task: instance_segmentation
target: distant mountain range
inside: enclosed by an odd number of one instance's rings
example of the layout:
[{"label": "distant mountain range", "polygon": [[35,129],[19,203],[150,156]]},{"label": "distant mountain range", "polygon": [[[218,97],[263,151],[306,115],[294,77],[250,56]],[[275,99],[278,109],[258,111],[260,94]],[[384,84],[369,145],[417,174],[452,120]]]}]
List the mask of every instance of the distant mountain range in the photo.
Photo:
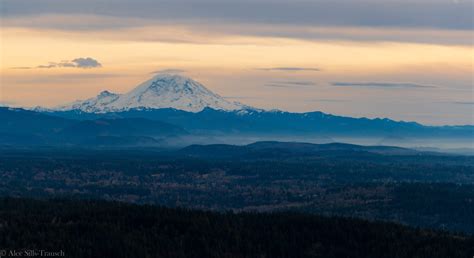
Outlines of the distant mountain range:
[{"label": "distant mountain range", "polygon": [[244,109],[232,111],[218,110],[206,108],[199,112],[190,112],[169,108],[161,109],[130,109],[125,111],[101,113],[89,113],[78,110],[62,111],[42,111],[43,114],[78,120],[106,118],[113,119],[122,118],[142,118],[161,121],[179,126],[191,132],[207,134],[243,134],[266,135],[302,135],[337,136],[371,136],[395,138],[400,137],[467,137],[474,136],[474,126],[425,126],[415,122],[407,122],[382,119],[355,118],[331,115],[321,112],[294,113],[282,111],[266,111],[250,109]]},{"label": "distant mountain range", "polygon": [[[55,116],[27,110],[8,108],[0,108],[0,119],[4,122],[0,124],[0,146],[64,146],[103,147],[170,147],[169,139],[184,137],[190,137],[205,133],[210,134],[217,133],[218,128],[226,127],[209,127],[207,131],[197,132],[196,127],[188,126],[193,130],[189,131],[182,127],[169,123],[145,118],[123,117],[119,118],[116,113],[114,118],[74,119]],[[422,154],[428,152],[405,148],[386,146],[365,146],[341,143],[317,144],[294,142],[260,141],[252,144],[244,145],[215,144],[197,145],[191,145],[180,150],[180,154],[193,157],[218,158],[269,158],[316,155],[333,155],[353,153],[357,155],[407,155]],[[205,110],[199,113],[192,113],[168,109],[154,111],[159,112],[183,114],[202,114],[206,117],[215,112],[224,112],[226,111]],[[142,110],[137,113],[151,112]],[[235,112],[234,116],[243,116]]]},{"label": "distant mountain range", "polygon": [[331,142],[333,137],[378,137],[384,145],[396,145],[402,140],[415,138],[438,139],[444,138],[455,139],[467,139],[470,143],[474,136],[474,126],[426,126],[413,122],[394,121],[386,118],[382,119],[355,118],[332,115],[321,112],[294,113],[276,110],[267,111],[228,101],[207,89],[201,84],[189,78],[177,75],[160,74],[141,84],[126,94],[116,94],[105,91],[93,98],[50,109],[38,108],[31,110],[16,108],[0,108],[0,144],[61,145],[96,145],[159,146],[165,144],[172,145],[179,141],[180,146],[193,143],[196,137],[201,137],[200,142],[209,143],[207,139],[220,136],[220,142],[226,143],[225,136],[252,137],[265,137],[269,139],[279,140],[283,137],[305,137],[326,139],[325,142]]}]

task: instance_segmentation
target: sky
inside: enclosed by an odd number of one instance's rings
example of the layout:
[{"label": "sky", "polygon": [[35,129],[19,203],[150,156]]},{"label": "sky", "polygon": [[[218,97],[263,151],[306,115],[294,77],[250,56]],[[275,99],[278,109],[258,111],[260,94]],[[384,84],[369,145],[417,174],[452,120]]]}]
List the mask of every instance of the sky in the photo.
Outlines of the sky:
[{"label": "sky", "polygon": [[473,20],[474,0],[317,0],[311,1],[251,0],[179,0],[169,1],[133,0],[0,0],[0,105],[25,107],[40,106],[50,107],[94,96],[103,90],[121,93],[129,91],[158,72],[178,73],[191,77],[225,98],[260,108],[304,112],[317,110],[333,114],[358,117],[388,117],[396,120],[415,121],[430,125],[474,124],[474,77]]}]

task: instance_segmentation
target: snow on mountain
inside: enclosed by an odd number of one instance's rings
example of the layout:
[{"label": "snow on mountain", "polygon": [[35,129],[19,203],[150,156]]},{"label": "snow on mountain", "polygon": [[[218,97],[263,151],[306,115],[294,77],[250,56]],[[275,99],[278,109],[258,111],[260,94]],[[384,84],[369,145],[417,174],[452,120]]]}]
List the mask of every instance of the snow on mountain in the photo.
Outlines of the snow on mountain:
[{"label": "snow on mountain", "polygon": [[110,91],[103,91],[95,97],[84,100],[84,101],[80,100],[64,105],[54,108],[54,110],[62,111],[73,110],[80,110],[86,112],[103,112],[112,111],[109,106],[110,104],[119,99],[121,95],[109,92]]},{"label": "snow on mountain", "polygon": [[54,108],[59,111],[74,110],[80,110],[86,112],[99,112],[122,111],[137,108],[151,108],[155,109],[164,108],[173,108],[186,111],[194,112],[198,112],[208,107],[213,109],[229,111],[245,109],[249,107],[236,102],[231,102],[214,93],[198,82],[186,77],[180,75],[158,74],[149,80],[144,82],[129,92],[124,94],[116,94],[105,91],[101,92],[98,96],[82,101],[78,101],[65,105]]}]

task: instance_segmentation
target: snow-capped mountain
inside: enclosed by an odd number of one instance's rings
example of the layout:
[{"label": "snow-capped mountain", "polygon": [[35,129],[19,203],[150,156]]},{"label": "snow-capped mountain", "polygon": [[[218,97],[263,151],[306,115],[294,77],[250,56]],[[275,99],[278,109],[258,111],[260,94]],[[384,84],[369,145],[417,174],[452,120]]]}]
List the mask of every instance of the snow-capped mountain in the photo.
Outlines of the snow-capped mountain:
[{"label": "snow-capped mountain", "polygon": [[137,108],[150,108],[154,109],[167,108],[172,108],[192,112],[197,112],[201,111],[205,108],[230,111],[244,109],[249,107],[236,102],[231,102],[214,93],[198,82],[182,75],[158,74],[149,80],[144,82],[129,92],[124,94],[117,94],[104,91],[95,97],[82,101],[76,101],[72,103],[53,108],[58,111],[79,110],[86,112],[94,112],[98,113],[116,111],[122,111]]}]

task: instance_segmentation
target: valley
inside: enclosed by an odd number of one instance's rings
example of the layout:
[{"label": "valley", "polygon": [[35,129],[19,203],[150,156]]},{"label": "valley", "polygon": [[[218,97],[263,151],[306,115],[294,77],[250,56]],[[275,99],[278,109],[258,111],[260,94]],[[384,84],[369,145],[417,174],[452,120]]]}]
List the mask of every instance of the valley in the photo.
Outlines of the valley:
[{"label": "valley", "polygon": [[141,149],[118,150],[80,149],[2,149],[0,156],[0,195],[5,196],[47,198],[102,199],[106,200],[220,211],[256,211],[260,212],[291,211],[328,215],[336,215],[394,222],[426,228],[449,230],[455,232],[474,233],[474,225],[471,218],[474,213],[474,161],[473,157],[424,153],[402,148],[378,148],[353,145],[320,145],[268,142],[264,142],[244,147],[224,145],[193,146],[179,150]]}]

